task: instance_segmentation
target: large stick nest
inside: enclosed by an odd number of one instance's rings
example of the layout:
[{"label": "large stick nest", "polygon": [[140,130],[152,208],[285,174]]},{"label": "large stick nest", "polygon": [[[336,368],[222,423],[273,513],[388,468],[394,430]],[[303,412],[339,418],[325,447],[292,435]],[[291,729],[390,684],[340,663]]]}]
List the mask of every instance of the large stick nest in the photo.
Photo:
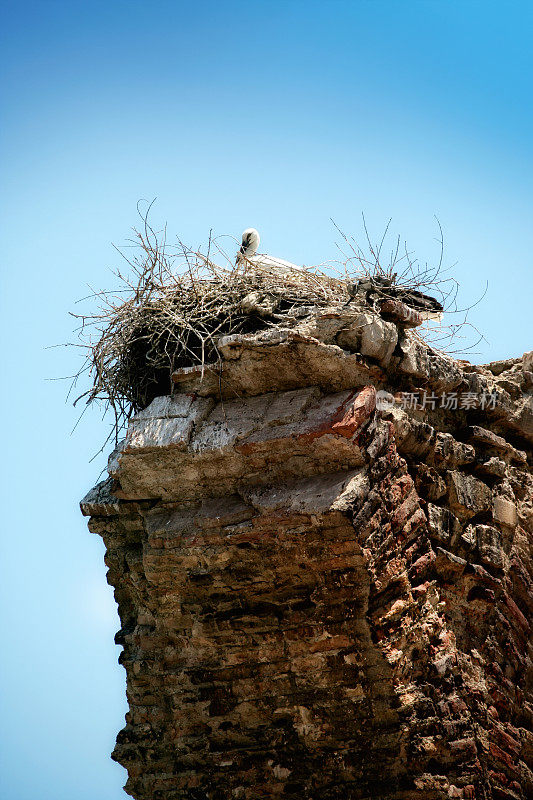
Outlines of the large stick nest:
[{"label": "large stick nest", "polygon": [[123,290],[113,293],[98,293],[101,307],[95,315],[73,315],[82,320],[81,331],[87,357],[83,372],[89,371],[93,387],[77,399],[85,398],[86,402],[102,401],[114,411],[117,429],[135,412],[147,406],[154,398],[171,392],[171,373],[179,367],[216,362],[218,358],[217,343],[220,337],[232,333],[249,333],[288,322],[314,308],[349,301],[346,280],[334,279],[317,269],[280,270],[243,261],[234,267],[229,259],[224,267],[212,260],[209,247],[207,254],[192,251],[181,245],[173,254],[149,232],[137,233],[140,255],[128,262],[133,269],[133,279],[116,273],[125,285]]},{"label": "large stick nest", "polygon": [[[116,437],[132,414],[148,405],[155,397],[172,393],[171,373],[181,367],[216,363],[219,358],[217,343],[223,335],[254,332],[270,327],[288,327],[316,308],[349,302],[354,279],[384,279],[401,287],[428,290],[439,296],[449,314],[460,313],[455,303],[457,282],[442,275],[442,247],[438,267],[419,266],[406,249],[403,255],[399,253],[399,238],[384,267],[381,253],[388,227],[379,245],[372,245],[367,232],[368,251],[363,252],[354,240],[341,233],[347,252],[341,248],[342,260],[335,262],[338,279],[316,268],[280,269],[242,260],[238,265],[210,240],[206,253],[191,250],[178,240],[178,247],[168,247],[165,234],[155,234],[145,215],[141,231],[135,230],[135,257],[129,258],[119,251],[128,263],[130,276],[115,272],[123,286],[115,292],[98,292],[90,296],[99,298],[100,306],[96,313],[72,315],[81,320],[79,334],[86,361],[74,379],[74,385],[82,375],[89,374],[91,388],[77,398],[89,404],[99,401],[115,415],[112,434]],[[450,351],[448,345],[467,324],[466,318],[457,324],[439,325],[438,330],[426,326],[414,335],[422,335],[425,341]]]}]

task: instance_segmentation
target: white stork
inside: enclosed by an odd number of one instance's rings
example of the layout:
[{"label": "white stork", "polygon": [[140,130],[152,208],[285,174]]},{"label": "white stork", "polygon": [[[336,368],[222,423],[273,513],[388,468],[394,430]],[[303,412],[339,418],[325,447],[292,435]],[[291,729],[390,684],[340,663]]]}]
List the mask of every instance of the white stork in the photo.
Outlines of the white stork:
[{"label": "white stork", "polygon": [[282,274],[294,270],[300,270],[301,268],[287,261],[265,254],[261,254],[257,253],[260,241],[260,237],[258,231],[253,228],[247,228],[242,235],[242,243],[236,261],[237,264],[249,264],[253,266],[263,267],[269,270],[278,272]]}]

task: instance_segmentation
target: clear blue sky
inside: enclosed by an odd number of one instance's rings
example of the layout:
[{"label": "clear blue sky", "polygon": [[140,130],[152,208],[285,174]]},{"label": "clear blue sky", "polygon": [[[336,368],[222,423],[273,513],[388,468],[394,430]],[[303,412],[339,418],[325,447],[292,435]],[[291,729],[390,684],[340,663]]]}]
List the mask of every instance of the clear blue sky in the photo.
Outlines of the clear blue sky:
[{"label": "clear blue sky", "polygon": [[377,234],[389,218],[423,259],[434,256],[435,214],[445,230],[448,263],[454,263],[466,303],[476,298],[487,277],[490,291],[471,317],[488,339],[476,360],[486,361],[520,354],[532,347],[533,163],[532,56],[533,7],[530,2],[332,1],[205,2],[19,1],[1,3],[2,118],[1,321],[3,332],[2,578],[1,743],[0,795],[7,800],[120,800],[126,773],[108,758],[125,713],[125,679],[112,638],[118,624],[110,588],[105,584],[102,541],[88,533],[76,505],[106,463],[103,457],[88,463],[107,430],[97,413],[89,413],[71,437],[77,414],[65,401],[65,384],[47,380],[77,370],[77,352],[45,347],[72,338],[73,321],[67,314],[87,286],[108,287],[117,257],[110,243],[123,244],[135,219],[137,199],[158,197],[155,216],[191,245],[205,241],[208,231],[238,236],[247,225],[259,228],[266,251],[299,263],[318,263],[336,256],[330,216],[346,231],[359,234],[361,210]]}]

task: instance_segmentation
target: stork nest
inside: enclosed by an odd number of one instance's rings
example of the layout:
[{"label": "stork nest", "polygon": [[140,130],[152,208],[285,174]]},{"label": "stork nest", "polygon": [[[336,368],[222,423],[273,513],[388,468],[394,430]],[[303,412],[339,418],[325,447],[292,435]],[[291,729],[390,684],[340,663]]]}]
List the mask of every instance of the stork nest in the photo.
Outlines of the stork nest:
[{"label": "stork nest", "polygon": [[181,253],[169,256],[165,247],[156,245],[139,234],[142,256],[129,262],[135,272],[133,280],[116,273],[124,286],[114,293],[99,292],[100,307],[95,315],[73,314],[82,321],[79,333],[86,355],[85,364],[76,377],[89,373],[92,386],[74,402],[84,399],[87,404],[99,401],[112,410],[115,417],[114,433],[118,433],[132,414],[145,407],[157,396],[168,394],[172,391],[171,375],[177,368],[218,362],[217,342],[221,336],[237,333],[250,333],[288,323],[291,317],[300,318],[314,308],[349,300],[346,281],[331,277],[314,268],[283,271],[244,262],[234,267],[217,265],[210,256],[181,247]]},{"label": "stork nest", "polygon": [[[399,251],[399,238],[386,265],[380,258],[388,227],[379,245],[372,245],[366,231],[369,252],[365,254],[353,239],[340,232],[346,246],[335,268],[339,277],[332,277],[318,268],[279,269],[243,260],[237,265],[210,238],[206,254],[186,248],[180,240],[176,248],[167,246],[166,232],[156,234],[149,224],[147,211],[141,231],[134,229],[135,256],[129,258],[119,250],[129,265],[129,277],[116,270],[121,287],[113,292],[97,292],[89,297],[100,300],[96,313],[72,315],[80,320],[79,337],[85,356],[84,364],[73,380],[73,387],[88,374],[91,387],[74,402],[84,399],[87,405],[99,402],[115,416],[112,430],[102,449],[113,435],[116,439],[132,414],[146,407],[155,397],[172,393],[171,373],[182,367],[217,363],[220,358],[217,345],[220,338],[229,334],[251,333],[271,327],[287,327],[311,313],[314,308],[346,303],[353,298],[358,285],[370,282],[374,290],[387,296],[411,290],[428,299],[420,290],[437,294],[445,311],[453,318],[454,314],[465,315],[459,322],[433,328],[428,324],[412,333],[433,347],[451,354],[450,342],[462,338],[462,332],[471,324],[466,322],[467,309],[457,309],[457,280],[442,276],[443,239],[438,266],[419,265],[406,248],[403,256]],[[467,353],[472,348],[462,346],[457,352]],[[216,262],[210,253],[215,249]]]}]

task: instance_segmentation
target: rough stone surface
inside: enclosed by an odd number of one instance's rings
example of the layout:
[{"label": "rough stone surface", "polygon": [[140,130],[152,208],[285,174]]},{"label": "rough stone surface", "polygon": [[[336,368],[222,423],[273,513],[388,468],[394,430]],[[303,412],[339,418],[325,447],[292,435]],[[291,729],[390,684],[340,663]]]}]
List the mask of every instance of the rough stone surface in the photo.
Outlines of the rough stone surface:
[{"label": "rough stone surface", "polygon": [[481,513],[486,512],[490,508],[492,495],[489,487],[481,481],[470,475],[462,473],[458,471],[449,471],[447,476],[449,491],[449,501],[451,509],[462,519],[466,520]]},{"label": "rough stone surface", "polygon": [[[126,671],[129,711],[112,756],[129,770],[126,791],[139,800],[258,800],[265,798],[368,800],[525,800],[533,795],[531,612],[533,608],[533,478],[531,474],[531,354],[482,367],[445,358],[406,333],[402,309],[389,309],[389,319],[351,308],[324,310],[290,329],[221,340],[222,367],[179,371],[173,397],[158,398],[131,421],[126,437],[109,459],[110,478],[91,490],[80,504],[92,531],[104,537],[109,582],[114,586],[122,626],[116,637]],[[491,407],[411,408],[402,403],[402,393],[491,393]],[[376,389],[397,400],[388,407],[376,404]]]},{"label": "rough stone surface", "polygon": [[382,319],[374,314],[366,313],[361,313],[350,326],[340,331],[337,337],[337,343],[342,347],[352,351],[359,352],[363,355],[376,360],[384,367],[389,363],[398,341],[398,332],[395,325]]}]

